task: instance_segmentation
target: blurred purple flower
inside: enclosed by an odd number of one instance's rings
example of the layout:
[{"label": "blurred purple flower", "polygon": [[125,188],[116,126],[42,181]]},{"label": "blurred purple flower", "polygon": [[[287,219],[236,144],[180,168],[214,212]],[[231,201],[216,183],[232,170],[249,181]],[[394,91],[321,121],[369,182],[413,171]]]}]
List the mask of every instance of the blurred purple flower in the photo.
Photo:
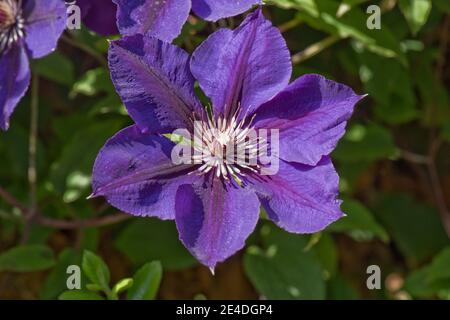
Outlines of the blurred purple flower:
[{"label": "blurred purple flower", "polygon": [[116,17],[117,7],[112,0],[77,0],[76,4],[80,7],[81,11],[82,19],[83,23],[91,30],[101,35],[106,36],[117,34],[119,33],[116,22]]},{"label": "blurred purple flower", "polygon": [[[245,241],[257,224],[261,203],[272,221],[289,232],[300,233],[315,233],[343,216],[338,197],[338,176],[331,162],[329,155],[344,134],[347,120],[351,117],[355,105],[361,98],[348,87],[316,75],[304,75],[289,85],[292,70],[288,48],[278,29],[263,17],[260,9],[248,16],[237,30],[222,29],[213,34],[196,50],[191,58],[182,49],[148,36],[135,35],[110,43],[109,60],[113,82],[135,124],[119,132],[107,142],[97,157],[93,172],[93,196],[104,196],[111,205],[136,216],[148,216],[175,220],[182,242],[199,261],[213,269],[217,263],[226,259],[244,246]],[[221,132],[227,140],[227,133],[236,128],[279,129],[280,141],[280,168],[276,175],[262,176],[257,166],[248,167],[225,163],[226,168],[207,160],[197,165],[174,165],[170,157],[175,144],[161,135],[183,127],[192,133],[194,126],[193,119],[210,119],[193,92],[195,80],[212,101],[213,118],[207,124],[220,130],[214,141],[220,141]]]},{"label": "blurred purple flower", "polygon": [[[215,21],[222,18],[233,16],[244,12],[250,9],[253,5],[261,3],[261,0],[241,0],[237,1],[223,0],[99,0],[95,1],[89,0],[77,0],[81,8],[84,22],[89,28],[98,33],[104,35],[117,34],[119,30],[122,35],[126,35],[143,34],[153,36],[159,39],[170,42],[180,34],[181,30],[189,15],[191,8],[199,16],[210,21]],[[118,31],[116,25],[116,14],[117,16],[117,21]]]},{"label": "blurred purple flower", "polygon": [[41,58],[54,50],[58,40],[66,25],[66,7],[63,0],[0,0],[0,116],[0,129],[5,130],[9,128],[10,117],[21,98],[26,94],[30,81],[30,75],[29,58]]}]

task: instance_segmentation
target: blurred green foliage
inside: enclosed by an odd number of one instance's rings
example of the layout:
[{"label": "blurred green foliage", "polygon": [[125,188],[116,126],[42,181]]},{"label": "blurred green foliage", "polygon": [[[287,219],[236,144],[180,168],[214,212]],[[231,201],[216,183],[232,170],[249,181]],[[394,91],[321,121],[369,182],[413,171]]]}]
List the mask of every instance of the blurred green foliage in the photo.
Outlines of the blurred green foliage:
[{"label": "blurred green foliage", "polygon": [[[443,210],[450,205],[450,89],[450,2],[446,0],[343,0],[266,0],[265,13],[283,32],[293,57],[295,77],[305,73],[319,73],[347,84],[368,97],[359,105],[345,136],[332,156],[341,178],[342,209],[348,215],[321,233],[313,235],[296,235],[285,233],[263,218],[249,240],[246,248],[234,258],[219,267],[214,278],[192,258],[180,242],[173,222],[134,218],[119,223],[85,228],[60,227],[35,219],[28,219],[26,210],[0,196],[0,298],[83,299],[115,299],[194,298],[201,295],[207,298],[336,299],[374,298],[393,299],[415,298],[450,299],[450,242],[442,223]],[[37,158],[39,215],[51,221],[91,221],[117,213],[100,199],[88,201],[92,165],[98,151],[108,138],[131,122],[112,85],[106,65],[107,40],[83,30],[65,34],[57,52],[32,64],[33,73],[40,77],[39,104],[39,137]],[[13,118],[11,130],[0,134],[0,186],[26,207],[31,202],[27,178],[30,95],[26,95]],[[213,24],[191,19],[176,42],[190,52],[219,26],[237,26],[240,17]],[[369,291],[366,286],[367,266],[380,265],[384,284],[381,290]],[[67,291],[68,265],[79,265],[82,270],[82,289]],[[368,30],[366,23],[371,14],[366,12],[369,5],[378,5],[381,13],[381,29]],[[237,289],[231,292],[220,283],[228,283]],[[393,276],[401,279],[399,284],[392,283]],[[11,281],[17,284],[11,289]]]}]

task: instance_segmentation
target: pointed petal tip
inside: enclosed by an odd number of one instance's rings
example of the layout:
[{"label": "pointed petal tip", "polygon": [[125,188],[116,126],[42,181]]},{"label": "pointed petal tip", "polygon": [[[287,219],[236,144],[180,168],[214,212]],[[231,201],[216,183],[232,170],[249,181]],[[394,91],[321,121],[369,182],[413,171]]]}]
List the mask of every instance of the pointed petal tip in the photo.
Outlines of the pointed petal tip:
[{"label": "pointed petal tip", "polygon": [[364,94],[359,96],[361,101],[363,99],[364,99],[370,95],[368,94]]},{"label": "pointed petal tip", "polygon": [[213,267],[209,267],[209,269],[212,275],[215,276],[215,268]]},{"label": "pointed petal tip", "polygon": [[2,117],[4,118],[0,120],[0,131],[6,131],[4,132],[8,131],[8,130],[10,126],[10,117],[6,116],[4,117]]},{"label": "pointed petal tip", "polygon": [[255,19],[264,19],[263,11],[262,8],[262,4],[261,4],[257,6],[256,10],[252,13],[251,14],[254,18]]},{"label": "pointed petal tip", "polygon": [[90,200],[96,198],[98,195],[94,192],[90,194],[86,199],[86,200]]}]

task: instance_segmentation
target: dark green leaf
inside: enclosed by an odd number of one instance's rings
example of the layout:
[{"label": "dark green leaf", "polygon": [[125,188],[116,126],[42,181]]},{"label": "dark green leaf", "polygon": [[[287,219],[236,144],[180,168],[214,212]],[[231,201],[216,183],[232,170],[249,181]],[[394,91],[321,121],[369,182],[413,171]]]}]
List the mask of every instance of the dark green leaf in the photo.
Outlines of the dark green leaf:
[{"label": "dark green leaf", "polygon": [[372,161],[395,156],[397,152],[391,133],[386,129],[380,126],[372,124],[367,126],[359,124],[351,127],[347,132],[344,138],[333,153],[333,158],[345,162]]},{"label": "dark green leaf", "polygon": [[0,271],[30,272],[44,270],[52,267],[55,263],[53,251],[48,247],[41,245],[29,245],[27,246],[21,246],[13,248],[5,252],[0,255]]},{"label": "dark green leaf", "polygon": [[121,233],[117,239],[116,244],[118,249],[132,261],[136,265],[141,265],[149,261],[157,260],[161,262],[164,268],[171,269],[177,269],[189,267],[195,263],[194,259],[184,247],[178,239],[178,233],[173,222],[159,220],[150,218],[144,219],[137,219],[128,225]]},{"label": "dark green leaf", "polygon": [[68,289],[66,284],[68,276],[67,271],[68,266],[73,265],[81,265],[81,255],[73,249],[66,249],[59,255],[57,263],[51,272],[47,277],[41,289],[40,298],[44,300],[54,299],[58,297],[61,293]]},{"label": "dark green leaf", "polygon": [[412,198],[404,194],[388,194],[381,197],[374,211],[379,219],[390,233],[394,241],[402,253],[414,262],[418,262],[426,260],[438,252],[447,245],[449,245],[450,241],[445,232],[437,212],[434,208],[427,205],[415,202]]},{"label": "dark green leaf", "polygon": [[264,244],[264,248],[260,248],[253,246],[247,250],[244,260],[245,271],[252,283],[261,294],[269,299],[325,299],[325,290],[324,271],[320,263],[312,251],[304,252],[308,241],[305,237],[289,234],[273,227],[265,226],[262,231],[262,236]]},{"label": "dark green leaf", "polygon": [[103,260],[98,256],[91,252],[85,249],[83,256],[82,263],[82,267],[83,271],[92,283],[97,285],[101,287],[105,291],[109,291],[110,272],[107,266]]},{"label": "dark green leaf", "polygon": [[357,290],[350,285],[350,283],[340,276],[337,276],[329,281],[328,286],[328,299],[335,300],[355,300],[359,298]]},{"label": "dark green leaf", "polygon": [[162,277],[162,268],[161,263],[157,262],[152,262],[146,264],[141,268],[137,271],[133,278],[134,282],[132,287],[128,290],[128,300],[152,300],[156,297]]},{"label": "dark green leaf", "polygon": [[58,299],[61,300],[105,300],[101,296],[96,293],[90,291],[78,290],[74,290],[70,291],[67,291],[61,294]]},{"label": "dark green leaf", "polygon": [[370,240],[374,237],[378,237],[385,242],[389,241],[389,236],[385,230],[374,218],[372,213],[361,203],[355,200],[345,199],[341,207],[346,216],[329,226],[328,231],[345,232],[349,234],[357,240]]},{"label": "dark green leaf", "polygon": [[60,84],[67,86],[71,86],[74,80],[74,70],[75,70],[73,62],[68,58],[59,52],[55,52],[50,55],[38,60],[33,60],[33,70],[38,74],[43,77]]},{"label": "dark green leaf", "polygon": [[450,261],[450,247],[447,247],[433,259],[432,263],[422,268],[411,273],[407,278],[404,285],[404,289],[414,297],[419,298],[430,298],[439,295],[450,288],[450,273],[449,269]]},{"label": "dark green leaf", "polygon": [[400,9],[401,9],[410,27],[413,34],[417,34],[418,32],[427,21],[429,15],[431,11],[432,4],[431,0],[399,0]]}]

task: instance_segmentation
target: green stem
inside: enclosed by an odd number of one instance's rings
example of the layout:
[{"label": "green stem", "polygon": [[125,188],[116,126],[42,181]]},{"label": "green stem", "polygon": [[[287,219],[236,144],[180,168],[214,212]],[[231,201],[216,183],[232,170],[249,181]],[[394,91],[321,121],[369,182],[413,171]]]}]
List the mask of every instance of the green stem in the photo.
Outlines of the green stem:
[{"label": "green stem", "polygon": [[304,50],[292,56],[292,63],[294,64],[298,64],[308,59],[313,57],[325,49],[329,47],[337,42],[341,39],[340,37],[336,35],[332,35],[310,46]]}]

